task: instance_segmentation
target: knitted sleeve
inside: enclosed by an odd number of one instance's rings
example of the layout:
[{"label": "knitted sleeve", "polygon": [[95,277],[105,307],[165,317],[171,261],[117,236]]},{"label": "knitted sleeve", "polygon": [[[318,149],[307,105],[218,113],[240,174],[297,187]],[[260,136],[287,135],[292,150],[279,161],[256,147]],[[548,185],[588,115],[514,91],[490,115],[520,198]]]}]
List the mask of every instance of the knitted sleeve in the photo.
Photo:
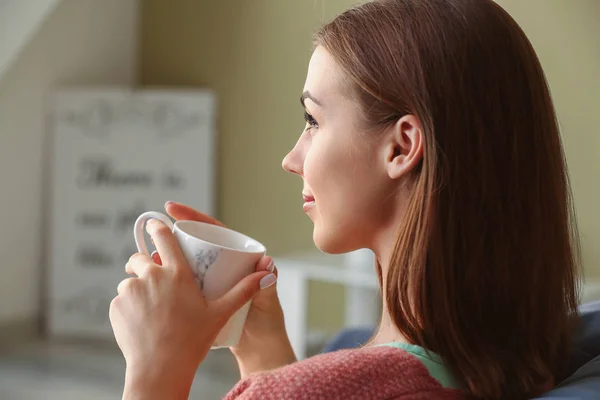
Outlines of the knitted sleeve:
[{"label": "knitted sleeve", "polygon": [[443,388],[435,379],[430,376],[425,366],[414,356],[404,351],[394,348],[381,346],[352,350],[344,350],[320,355],[271,371],[256,373],[239,382],[226,396],[224,400],[309,400],[322,399],[327,400],[378,399],[423,400],[427,399],[456,400],[465,398],[459,390]]}]

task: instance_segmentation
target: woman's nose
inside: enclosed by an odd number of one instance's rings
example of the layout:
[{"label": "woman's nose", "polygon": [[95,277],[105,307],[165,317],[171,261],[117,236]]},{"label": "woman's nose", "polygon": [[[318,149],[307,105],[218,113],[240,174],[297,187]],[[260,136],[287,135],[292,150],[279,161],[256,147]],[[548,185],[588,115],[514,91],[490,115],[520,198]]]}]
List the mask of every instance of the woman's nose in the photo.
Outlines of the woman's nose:
[{"label": "woman's nose", "polygon": [[302,176],[302,165],[303,165],[301,161],[296,147],[286,155],[283,160],[282,165],[283,169],[288,172],[301,176]]}]

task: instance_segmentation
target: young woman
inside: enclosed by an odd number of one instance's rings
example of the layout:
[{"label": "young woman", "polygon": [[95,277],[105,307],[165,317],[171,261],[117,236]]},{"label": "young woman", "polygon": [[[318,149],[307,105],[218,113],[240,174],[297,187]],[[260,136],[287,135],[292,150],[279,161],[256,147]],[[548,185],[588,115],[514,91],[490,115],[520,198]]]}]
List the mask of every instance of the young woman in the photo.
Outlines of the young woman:
[{"label": "young woman", "polygon": [[[381,324],[371,341],[359,349],[341,351],[296,362],[288,341],[274,284],[276,273],[269,256],[260,261],[255,272],[218,301],[206,304],[168,228],[155,220],[147,226],[159,251],[151,259],[136,253],[126,267],[136,277],[123,281],[109,311],[115,334],[128,364],[124,398],[187,398],[195,370],[227,317],[248,300],[254,298],[241,343],[232,350],[239,363],[242,380],[227,397],[256,399],[447,398],[523,399],[541,393],[562,377],[570,351],[572,327],[577,318],[578,245],[564,156],[552,102],[542,69],[530,42],[512,18],[491,0],[378,0],[347,10],[318,31],[301,99],[307,123],[295,147],[283,160],[283,167],[303,179],[304,210],[314,223],[314,242],[323,252],[342,253],[365,247],[374,250],[383,297]],[[218,222],[181,204],[167,203],[166,210],[174,218]]]}]

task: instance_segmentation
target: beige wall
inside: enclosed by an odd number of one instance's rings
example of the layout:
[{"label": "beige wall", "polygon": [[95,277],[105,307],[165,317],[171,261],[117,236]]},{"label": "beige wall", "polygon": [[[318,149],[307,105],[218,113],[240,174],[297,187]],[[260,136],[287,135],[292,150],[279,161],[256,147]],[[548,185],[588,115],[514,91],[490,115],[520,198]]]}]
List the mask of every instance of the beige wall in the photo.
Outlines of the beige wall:
[{"label": "beige wall", "polygon": [[0,259],[2,263],[0,282],[0,322],[4,324],[36,319],[40,309],[40,295],[42,266],[41,253],[42,205],[44,169],[44,98],[54,86],[65,84],[130,84],[135,82],[135,73],[137,4],[137,0],[62,0],[0,80],[0,221]]},{"label": "beige wall", "polygon": [[[142,84],[206,86],[215,90],[219,98],[219,217],[225,222],[264,241],[272,253],[279,254],[313,248],[310,223],[300,208],[300,180],[283,172],[280,167],[281,159],[294,143],[303,124],[298,100],[311,50],[311,33],[319,24],[356,2],[352,0],[301,0],[287,1],[265,0],[170,0],[147,0],[143,2],[140,74]],[[600,48],[597,44],[600,33],[600,2],[596,0],[500,0],[529,34],[547,72],[563,129],[579,214],[585,261],[589,274],[600,275],[600,213],[595,206],[600,204],[600,136],[597,132],[600,125],[600,113],[596,109],[600,104]],[[332,329],[340,324],[342,295],[339,288],[312,286],[310,324]],[[328,312],[320,311],[326,299],[329,303]]]},{"label": "beige wall", "polygon": [[560,123],[570,171],[581,238],[584,267],[587,277],[600,279],[600,41],[600,0],[498,0],[523,28],[533,44],[544,68],[551,88]]},{"label": "beige wall", "polygon": [[218,216],[227,224],[264,240],[272,252],[280,254],[295,250],[313,248],[310,223],[301,209],[301,180],[285,173],[281,168],[281,160],[295,142],[304,124],[299,100],[311,51],[311,32],[324,20],[351,4],[352,0],[322,1],[225,0],[221,1],[178,0],[147,0],[142,3],[142,30],[140,68],[140,82],[144,85],[183,85],[206,86],[216,91],[219,104],[219,161]]},{"label": "beige wall", "polygon": [[[303,214],[301,204],[301,180],[284,172],[281,167],[282,158],[292,147],[304,126],[301,107],[299,101],[312,48],[312,32],[321,23],[352,4],[353,0],[295,0],[291,1],[267,0],[170,0],[147,0],[142,3],[142,30],[140,62],[140,80],[143,85],[179,85],[206,86],[216,91],[218,98],[219,165],[218,194],[218,217],[231,226],[263,241],[271,253],[277,255],[299,250],[313,249],[311,221]],[[343,316],[343,293],[340,287],[332,285],[310,284],[311,299],[309,325],[331,332],[341,325]],[[326,301],[333,313],[318,312]]]},{"label": "beige wall", "polygon": [[0,39],[0,77],[10,65],[19,55],[19,50],[26,44],[29,39],[35,35],[41,23],[55,7],[60,0],[38,0],[34,1],[10,0],[3,0],[0,4]]}]

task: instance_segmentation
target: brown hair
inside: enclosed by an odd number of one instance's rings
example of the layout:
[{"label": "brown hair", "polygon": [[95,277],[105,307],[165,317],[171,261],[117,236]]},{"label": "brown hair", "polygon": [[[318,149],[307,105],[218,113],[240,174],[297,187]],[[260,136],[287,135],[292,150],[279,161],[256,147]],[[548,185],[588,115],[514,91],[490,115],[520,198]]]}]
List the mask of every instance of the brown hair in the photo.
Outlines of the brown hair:
[{"label": "brown hair", "polygon": [[560,379],[569,356],[573,324],[577,319],[579,248],[565,160],[553,105],[543,71],[530,42],[514,20],[492,0],[382,0],[369,2],[344,12],[317,32],[315,43],[325,48],[347,74],[370,126],[384,128],[405,114],[415,114],[421,122],[425,145],[422,163],[411,178],[413,190],[406,215],[399,231],[384,289],[389,313],[398,329],[410,341],[440,354],[474,396],[490,399],[525,398],[550,379]]}]

